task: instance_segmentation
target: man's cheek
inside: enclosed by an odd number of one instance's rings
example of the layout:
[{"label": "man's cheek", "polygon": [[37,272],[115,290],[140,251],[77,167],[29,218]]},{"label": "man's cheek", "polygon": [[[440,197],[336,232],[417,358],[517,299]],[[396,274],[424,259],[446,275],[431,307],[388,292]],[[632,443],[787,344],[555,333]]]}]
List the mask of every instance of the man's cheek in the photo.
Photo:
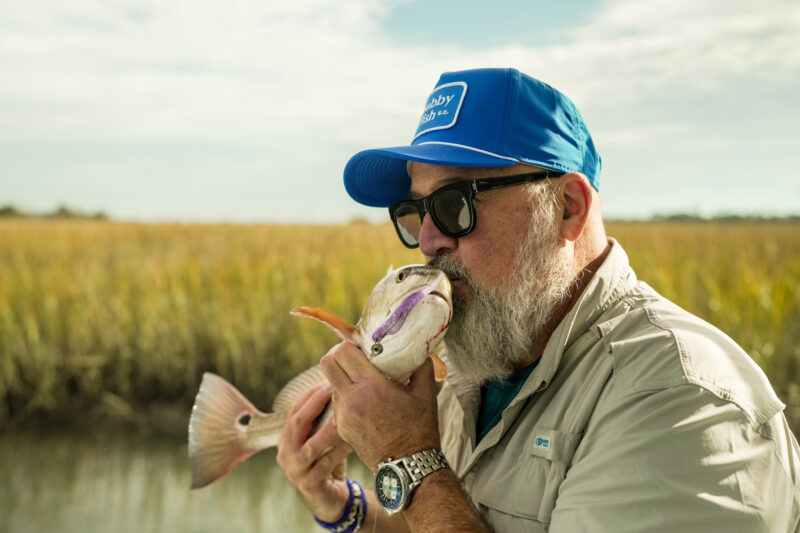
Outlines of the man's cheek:
[{"label": "man's cheek", "polygon": [[468,284],[461,280],[458,279],[452,282],[453,292],[453,303],[455,312],[463,311],[463,308],[471,303],[473,299],[473,294]]}]

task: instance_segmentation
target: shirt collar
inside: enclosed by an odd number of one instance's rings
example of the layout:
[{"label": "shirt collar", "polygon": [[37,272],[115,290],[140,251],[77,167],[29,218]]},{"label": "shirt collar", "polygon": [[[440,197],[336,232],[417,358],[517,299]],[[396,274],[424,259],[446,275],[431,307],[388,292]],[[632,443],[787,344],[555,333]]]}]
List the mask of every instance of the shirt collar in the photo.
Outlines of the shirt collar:
[{"label": "shirt collar", "polygon": [[521,398],[547,386],[555,374],[565,351],[576,339],[587,331],[607,309],[617,302],[636,285],[637,279],[629,263],[627,255],[620,245],[612,238],[607,238],[611,247],[607,256],[573,307],[561,321],[550,337],[536,369],[532,372],[517,398]]},{"label": "shirt collar", "polygon": [[[513,405],[548,385],[556,373],[565,351],[577,338],[588,330],[608,308],[621,299],[638,282],[634,272],[630,267],[627,255],[619,244],[612,238],[607,239],[612,248],[573,307],[562,320],[551,335],[537,366],[529,376],[517,395],[510,405]],[[464,411],[475,416],[480,402],[480,388],[475,383],[451,374],[447,380]]]}]

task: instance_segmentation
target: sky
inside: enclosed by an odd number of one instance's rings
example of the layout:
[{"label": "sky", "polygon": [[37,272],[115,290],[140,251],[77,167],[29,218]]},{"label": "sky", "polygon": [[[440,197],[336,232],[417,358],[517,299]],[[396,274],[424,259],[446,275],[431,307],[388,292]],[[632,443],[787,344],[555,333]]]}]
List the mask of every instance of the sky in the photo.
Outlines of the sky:
[{"label": "sky", "polygon": [[481,67],[515,67],[567,93],[583,113],[603,162],[599,193],[606,218],[636,218],[668,213],[785,215],[800,213],[800,5],[797,0],[601,0],[553,1],[319,0],[271,1],[257,0],[4,0],[0,5],[0,203],[31,211],[49,211],[62,204],[85,211],[103,211],[121,220],[199,222],[338,223],[358,218],[379,222],[387,219],[387,211],[357,205],[343,192],[342,169],[358,150],[409,144],[426,99],[442,72]]}]

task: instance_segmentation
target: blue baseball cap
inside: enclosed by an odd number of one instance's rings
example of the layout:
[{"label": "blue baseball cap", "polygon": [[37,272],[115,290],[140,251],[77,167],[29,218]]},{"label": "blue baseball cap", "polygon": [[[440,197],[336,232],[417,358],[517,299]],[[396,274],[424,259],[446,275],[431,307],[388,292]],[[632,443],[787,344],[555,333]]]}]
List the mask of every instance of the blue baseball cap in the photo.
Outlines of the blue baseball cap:
[{"label": "blue baseball cap", "polygon": [[500,167],[523,163],[566,173],[576,171],[585,174],[593,187],[598,191],[601,161],[582,116],[571,100],[554,88],[515,69],[496,69],[492,68],[443,73],[427,100],[416,131],[410,145],[366,150],[356,153],[344,168],[344,183],[348,194],[359,203],[375,207],[386,207],[408,198],[411,181],[407,171],[407,161],[414,161],[439,165],[471,167]]}]

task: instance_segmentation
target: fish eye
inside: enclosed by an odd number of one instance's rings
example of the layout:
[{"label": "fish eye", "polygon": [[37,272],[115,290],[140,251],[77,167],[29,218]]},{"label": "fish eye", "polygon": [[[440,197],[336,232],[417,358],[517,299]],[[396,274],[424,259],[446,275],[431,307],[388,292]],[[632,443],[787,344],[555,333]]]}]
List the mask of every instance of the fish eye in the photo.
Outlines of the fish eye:
[{"label": "fish eye", "polygon": [[405,271],[401,271],[397,274],[396,278],[396,282],[399,283],[405,280],[408,276],[408,275]]},{"label": "fish eye", "polygon": [[374,356],[380,355],[383,351],[383,346],[379,343],[377,343],[372,346],[371,351]]}]

